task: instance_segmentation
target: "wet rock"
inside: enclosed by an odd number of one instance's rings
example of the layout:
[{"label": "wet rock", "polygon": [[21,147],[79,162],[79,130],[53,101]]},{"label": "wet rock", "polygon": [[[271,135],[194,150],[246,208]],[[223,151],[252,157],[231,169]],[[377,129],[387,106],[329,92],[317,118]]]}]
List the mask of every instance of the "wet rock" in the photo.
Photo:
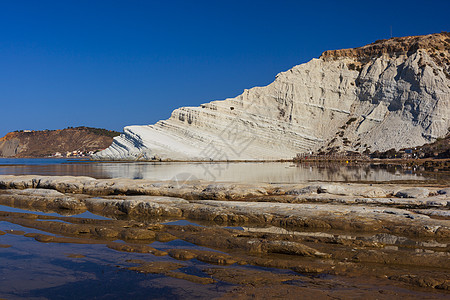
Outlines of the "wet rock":
[{"label": "wet rock", "polygon": [[160,242],[168,242],[173,240],[178,239],[178,238],[166,232],[159,232],[157,233],[156,234],[156,240]]},{"label": "wet rock", "polygon": [[[134,267],[130,267],[127,269],[134,271],[136,271],[142,273],[164,274],[165,274],[169,271],[175,270],[185,266],[185,265],[173,262],[158,261],[152,262],[145,262],[141,261],[139,266]],[[129,261],[132,262],[134,261]]]},{"label": "wet rock", "polygon": [[174,249],[169,252],[169,255],[177,259],[185,260],[189,260],[195,258],[201,261],[214,264],[221,265],[230,265],[236,263],[236,260],[231,256],[227,254],[212,251],[194,250]]},{"label": "wet rock", "polygon": [[[167,255],[166,251],[161,251],[141,242],[139,244],[112,242],[109,236],[100,234],[101,229],[107,229],[118,234],[124,230],[140,230],[152,232],[162,237],[166,234],[196,245],[216,250],[207,251],[195,249],[174,249],[166,250],[172,258],[179,260],[191,260],[185,265],[197,264],[195,258],[209,264],[233,265],[227,269],[241,270],[255,266],[283,269],[287,272],[295,271],[299,273],[330,274],[355,278],[393,278],[407,274],[424,278],[435,278],[439,281],[425,286],[445,289],[448,270],[448,245],[434,236],[427,239],[407,237],[389,232],[369,235],[365,232],[359,234],[355,231],[339,234],[332,232],[296,231],[273,227],[263,228],[244,227],[244,231],[223,228],[216,226],[211,227],[162,225],[150,221],[114,220],[96,220],[77,218],[42,216],[44,219],[24,218],[30,214],[0,212],[0,220],[53,233],[58,236],[33,233],[24,235],[45,243],[85,243],[102,244],[117,251],[140,253],[147,253],[153,255]],[[186,274],[181,270],[173,272],[171,265],[166,269],[154,265],[150,265],[145,261],[134,261],[145,268],[134,267],[137,272],[153,272],[206,285],[214,280],[230,282],[217,275],[211,278]],[[326,218],[327,214],[336,215],[336,221],[342,222],[349,215],[353,218],[363,213],[365,207],[360,208],[350,206],[328,205],[321,212],[328,211],[320,218]],[[289,212],[291,217],[298,213],[297,208],[303,214],[305,210],[317,211],[317,206],[302,206],[278,204],[275,211],[281,215]],[[385,215],[389,218],[405,217],[400,213],[406,210],[388,209],[386,213],[384,208],[375,207],[370,213],[374,212],[378,219]],[[263,287],[266,275],[254,273],[256,277],[243,283]],[[303,276],[289,279],[280,283],[293,288],[310,277]],[[410,231],[410,223],[428,221],[428,219],[406,219],[405,231]],[[257,202],[250,205],[253,213],[266,209]],[[438,233],[443,227],[429,225],[424,229]],[[224,201],[232,206],[238,203],[246,207],[249,203]],[[278,273],[274,275],[282,278],[296,275]],[[245,276],[235,275],[236,280],[245,280]],[[426,275],[429,269],[434,270],[432,275]],[[273,211],[274,219],[280,218]],[[367,221],[364,216],[358,222]],[[407,284],[417,285],[413,280]],[[191,205],[185,203],[179,205]]]},{"label": "wet rock", "polygon": [[[220,224],[231,224],[235,221],[246,223],[261,223],[289,229],[310,228],[318,228],[329,229],[390,232],[423,236],[438,235],[443,237],[448,234],[449,226],[448,222],[437,220],[405,210],[393,208],[387,209],[382,207],[317,204],[300,204],[253,202],[197,200],[190,201],[198,205],[184,208],[183,209],[187,218],[220,221]],[[406,226],[405,219],[409,219]],[[429,230],[434,227],[437,230]]]},{"label": "wet rock", "polygon": [[317,266],[307,265],[303,265],[305,266],[295,266],[291,268],[294,271],[300,274],[316,274],[323,273],[325,272],[325,268]]},{"label": "wet rock", "polygon": [[65,255],[68,257],[71,258],[85,258],[85,255],[72,253],[69,253]]},{"label": "wet rock", "polygon": [[214,279],[206,277],[201,277],[193,275],[177,272],[169,271],[171,272],[167,272],[164,274],[173,278],[181,279],[200,284],[211,284],[216,282]]},{"label": "wet rock", "polygon": [[100,212],[108,214],[124,214],[132,216],[151,216],[178,217],[182,217],[182,210],[175,206],[185,203],[189,203],[186,200],[177,198],[162,197],[154,196],[140,196],[136,197],[126,197],[126,200],[114,199],[105,199],[91,198],[84,201],[89,210],[93,212]]},{"label": "wet rock", "polygon": [[[394,208],[387,209],[383,207],[341,204],[281,203],[236,201],[198,200],[187,201],[183,199],[157,196],[141,196],[137,197],[127,196],[127,200],[115,199],[98,199],[92,198],[82,200],[91,211],[102,214],[110,215],[124,215],[140,217],[172,217],[211,221],[220,224],[234,226],[248,224],[255,224],[272,225],[289,229],[308,228],[316,228],[346,230],[375,231],[419,235],[438,235],[443,237],[449,234],[449,224],[443,220],[435,220],[421,214],[417,214],[410,211]],[[42,224],[42,226],[65,227],[65,231],[73,234],[88,233],[104,237],[105,235],[100,228],[96,230],[81,224],[76,228],[71,225],[63,225],[59,221],[58,224]],[[444,200],[434,199],[429,198],[431,202],[423,202],[419,199],[412,199],[420,205],[436,205],[448,202]],[[105,236],[112,238],[116,237],[115,233],[111,232]],[[412,220],[405,224],[405,218]],[[428,230],[431,228],[439,228],[439,230]]]},{"label": "wet rock", "polygon": [[[114,228],[110,228],[103,226],[99,226],[87,224],[73,224],[64,222],[52,221],[48,221],[40,220],[32,218],[16,218],[21,214],[12,214],[16,217],[12,220],[8,219],[8,221],[12,221],[17,224],[27,227],[32,227],[41,230],[57,234],[62,234],[72,236],[77,236],[99,238],[107,238],[111,239],[115,238],[119,235],[119,231]],[[22,215],[28,215],[27,213]],[[76,221],[75,217],[73,221]],[[101,221],[100,219],[95,221]]]},{"label": "wet rock", "polygon": [[[302,299],[322,299],[326,300],[341,299],[387,299],[391,300],[402,299],[417,299],[418,293],[412,293],[408,291],[397,291],[397,289],[391,289],[385,290],[386,286],[361,286],[359,283],[357,289],[354,288],[357,283],[346,283],[341,282],[340,285],[336,285],[331,282],[324,280],[318,280],[310,281],[304,277],[300,280],[295,280],[288,282],[252,286],[251,284],[234,287],[226,294],[219,298],[224,300],[229,299],[287,299],[291,300]],[[426,293],[421,295],[426,297]],[[352,278],[353,282],[356,280]]]},{"label": "wet rock", "polygon": [[90,231],[90,233],[100,238],[106,238],[110,239],[115,238],[119,236],[119,232],[117,230],[108,228],[106,227],[93,227]]},{"label": "wet rock", "polygon": [[64,194],[54,190],[42,189],[36,189],[29,188],[22,190],[12,190],[0,191],[0,204],[17,207],[26,208],[41,208],[54,209],[75,210],[79,211],[82,210],[86,210],[86,206],[79,200],[73,197],[67,196]]},{"label": "wet rock", "polygon": [[236,261],[232,256],[225,254],[218,253],[207,251],[196,251],[197,256],[196,258],[201,261],[214,264],[221,265],[232,265],[232,264],[236,263]]},{"label": "wet rock", "polygon": [[406,274],[408,275],[393,276],[389,277],[389,279],[394,280],[396,280],[404,282],[421,287],[428,287],[447,290],[450,290],[450,278],[448,275],[443,277],[438,277],[440,278],[434,277],[421,276],[410,274]]},{"label": "wet rock", "polygon": [[9,234],[18,235],[24,235],[25,233],[24,231],[20,230],[5,230],[5,233]]},{"label": "wet rock", "polygon": [[438,268],[444,266],[450,258],[449,253],[431,251],[427,250],[411,253],[399,251],[399,247],[395,248],[392,246],[388,246],[379,250],[370,249],[358,250],[354,251],[353,260],[362,263],[377,263],[393,265],[404,265],[427,267],[436,267]]},{"label": "wet rock", "polygon": [[412,246],[416,244],[415,242],[407,238],[399,236],[389,234],[385,233],[381,233],[375,235],[371,237],[365,238],[368,240],[379,243],[391,245],[410,245]]},{"label": "wet rock", "polygon": [[132,228],[128,228],[123,230],[122,230],[119,235],[120,239],[131,240],[151,240],[155,239],[156,235],[155,232],[146,229]]},{"label": "wet rock", "polygon": [[219,280],[233,284],[258,286],[269,285],[286,282],[292,280],[300,280],[302,277],[295,275],[288,275],[276,274],[266,271],[255,270],[251,270],[240,268],[209,268],[204,271],[214,278]]},{"label": "wet rock", "polygon": [[206,277],[202,277],[194,275],[183,273],[180,271],[173,271],[186,266],[178,263],[170,262],[147,262],[139,260],[129,260],[128,262],[139,264],[139,266],[133,267],[128,267],[127,269],[138,272],[143,273],[161,274],[175,278],[185,280],[199,284],[210,284],[216,282],[214,279]]},{"label": "wet rock", "polygon": [[190,260],[197,257],[197,254],[192,252],[192,251],[181,249],[173,249],[169,251],[169,255],[174,258],[178,260]]},{"label": "wet rock", "polygon": [[167,252],[158,250],[152,247],[147,245],[137,244],[132,244],[134,245],[128,244],[118,243],[112,242],[114,243],[109,243],[108,242],[107,247],[114,250],[126,252],[145,253],[150,253],[157,256],[164,256],[168,254]]},{"label": "wet rock", "polygon": [[36,241],[47,243],[47,242],[51,242],[53,241],[55,237],[53,236],[41,234],[37,234],[33,236]]},{"label": "wet rock", "polygon": [[321,257],[326,258],[331,256],[325,253],[320,252],[312,248],[299,243],[287,241],[267,241],[264,246],[265,250],[269,253],[279,253],[283,254],[296,255],[314,257]]}]

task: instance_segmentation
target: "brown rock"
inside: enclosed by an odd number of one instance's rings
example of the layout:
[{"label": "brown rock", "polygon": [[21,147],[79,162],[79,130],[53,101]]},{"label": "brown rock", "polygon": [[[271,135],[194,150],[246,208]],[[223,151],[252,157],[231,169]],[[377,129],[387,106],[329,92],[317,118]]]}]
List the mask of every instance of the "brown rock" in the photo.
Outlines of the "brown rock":
[{"label": "brown rock", "polygon": [[182,249],[173,249],[169,251],[169,255],[174,258],[178,260],[190,260],[197,257],[197,254],[191,251]]},{"label": "brown rock", "polygon": [[156,235],[153,231],[145,229],[133,228],[126,228],[128,229],[123,229],[120,233],[120,238],[126,240],[151,240],[155,239]]},{"label": "brown rock", "polygon": [[159,232],[157,233],[156,234],[156,240],[160,242],[167,242],[178,239],[178,238],[169,233],[165,232]]},{"label": "brown rock", "polygon": [[127,252],[146,253],[150,253],[157,256],[162,256],[167,255],[167,252],[161,251],[147,245],[143,245],[137,244],[139,245],[133,244],[134,245],[128,244],[116,243],[112,242],[114,243],[108,243],[107,246],[108,248],[113,249],[119,251]]},{"label": "brown rock", "polygon": [[175,278],[180,279],[187,280],[195,283],[202,284],[211,284],[216,282],[214,279],[205,277],[201,277],[193,275],[177,272],[169,271],[171,272],[166,272],[165,275]]},{"label": "brown rock", "polygon": [[177,263],[171,262],[142,262],[139,266],[133,267],[129,267],[128,269],[130,270],[139,272],[143,273],[164,274],[170,271],[178,269],[184,266],[185,265]]}]

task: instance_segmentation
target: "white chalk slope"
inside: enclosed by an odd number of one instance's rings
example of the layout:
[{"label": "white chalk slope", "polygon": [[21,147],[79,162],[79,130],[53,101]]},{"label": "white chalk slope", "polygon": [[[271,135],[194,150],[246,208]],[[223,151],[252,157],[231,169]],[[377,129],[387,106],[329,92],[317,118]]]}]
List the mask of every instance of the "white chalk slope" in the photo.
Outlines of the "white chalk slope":
[{"label": "white chalk slope", "polygon": [[428,36],[396,38],[359,48],[325,52],[319,59],[314,59],[277,75],[275,81],[266,87],[257,87],[244,91],[239,97],[204,104],[199,107],[184,107],[174,110],[170,118],[147,126],[126,126],[122,135],[115,138],[113,144],[107,149],[98,153],[94,159],[139,160],[257,160],[290,159],[298,153],[330,149],[362,151],[368,148],[372,151],[415,146],[430,142],[446,134],[450,125],[450,65],[449,56],[450,36],[447,32]]}]

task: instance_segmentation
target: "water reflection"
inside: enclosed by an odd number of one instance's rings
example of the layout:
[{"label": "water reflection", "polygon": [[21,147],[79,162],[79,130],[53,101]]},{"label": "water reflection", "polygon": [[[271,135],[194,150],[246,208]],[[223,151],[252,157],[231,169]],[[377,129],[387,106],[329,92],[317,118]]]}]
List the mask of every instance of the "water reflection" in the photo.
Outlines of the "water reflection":
[{"label": "water reflection", "polygon": [[207,163],[157,162],[95,162],[78,160],[59,160],[51,159],[43,160],[23,159],[15,161],[10,158],[7,162],[0,158],[0,174],[23,175],[27,174],[36,175],[57,175],[88,176],[96,178],[123,178],[161,180],[179,180],[180,174],[188,175],[201,180],[216,181],[263,182],[292,183],[314,181],[335,181],[339,182],[417,180],[433,179],[436,174],[425,174],[423,169],[406,168],[399,166],[383,166],[371,164],[352,165],[334,164],[299,164],[273,162]]},{"label": "water reflection", "polygon": [[[0,268],[0,298],[11,299],[198,299],[205,298],[210,299],[218,297],[227,291],[221,285],[200,285],[184,280],[175,279],[159,274],[142,274],[124,269],[134,264],[126,262],[131,259],[140,259],[148,261],[166,261],[172,259],[165,257],[159,257],[138,253],[124,253],[110,249],[101,244],[45,243],[38,242],[33,239],[21,235],[8,234],[0,236],[0,244],[7,244],[13,246],[8,248],[0,248],[0,260],[2,268]],[[6,222],[0,222],[0,229],[9,230],[42,233],[48,233]],[[185,263],[189,266],[196,266],[192,263]]]},{"label": "water reflection", "polygon": [[397,170],[393,172],[390,170],[378,168],[374,168],[369,165],[363,166],[346,166],[342,165],[328,166],[293,165],[290,163],[272,163],[169,163],[145,164],[141,163],[135,164],[97,164],[94,169],[101,168],[103,173],[112,178],[119,177],[152,179],[157,180],[170,180],[181,173],[189,173],[194,177],[202,180],[215,181],[258,182],[276,182],[289,183],[313,181],[342,181],[346,182],[355,181],[380,181],[403,180],[422,180],[426,178],[413,173],[409,174]]},{"label": "water reflection", "polygon": [[80,213],[73,214],[71,211],[65,210],[61,210],[61,213],[54,212],[49,209],[45,209],[33,208],[33,210],[22,209],[22,208],[0,205],[0,212],[9,212],[24,213],[54,217],[65,217],[69,216],[69,217],[89,219],[106,220],[112,220],[109,218],[91,213],[91,212],[87,211]]}]

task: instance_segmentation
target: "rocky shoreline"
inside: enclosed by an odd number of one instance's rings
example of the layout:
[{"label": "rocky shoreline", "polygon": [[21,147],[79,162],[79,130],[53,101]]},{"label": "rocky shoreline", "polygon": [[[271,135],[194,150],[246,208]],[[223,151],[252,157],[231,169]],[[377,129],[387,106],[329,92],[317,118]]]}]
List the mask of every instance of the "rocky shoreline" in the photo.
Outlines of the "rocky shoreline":
[{"label": "rocky shoreline", "polygon": [[[54,217],[12,212],[0,212],[0,220],[43,231],[49,234],[21,233],[25,236],[45,243],[99,243],[118,251],[146,253],[158,256],[168,256],[179,262],[168,263],[136,261],[131,270],[147,273],[155,273],[203,284],[211,284],[216,281],[235,282],[239,288],[229,294],[230,298],[238,294],[257,294],[254,288],[272,286],[272,296],[275,291],[301,289],[276,280],[272,272],[262,271],[240,276],[236,273],[240,266],[259,266],[289,270],[302,274],[328,274],[350,278],[365,278],[410,290],[414,286],[437,297],[450,291],[449,261],[450,257],[450,188],[446,185],[414,186],[410,184],[363,184],[331,183],[275,184],[215,183],[199,181],[182,182],[121,179],[95,179],[87,177],[57,176],[0,176],[0,204],[35,211],[53,211],[68,215],[76,214],[87,211],[113,219],[97,220],[68,217]],[[179,249],[158,250],[151,246],[152,241],[165,242],[178,239],[203,247],[207,247],[222,252]],[[179,271],[184,262],[194,259],[214,265],[226,265],[231,267],[205,267],[203,276],[188,275]],[[171,220],[187,220],[203,226],[164,224]],[[288,275],[284,281],[297,280],[298,275]]]},{"label": "rocky shoreline", "polygon": [[414,187],[389,184],[345,184],[341,183],[291,184],[255,184],[195,182],[158,182],[146,180],[118,179],[95,179],[87,177],[24,175],[26,176],[0,176],[0,203],[6,205],[74,210],[88,210],[94,213],[113,215],[164,217],[173,217],[205,221],[212,221],[228,225],[247,224],[272,225],[297,229],[305,227],[344,230],[376,231],[402,233],[409,235],[450,237],[450,223],[446,220],[438,220],[429,216],[448,217],[448,209],[450,205],[450,188],[434,187]]}]

